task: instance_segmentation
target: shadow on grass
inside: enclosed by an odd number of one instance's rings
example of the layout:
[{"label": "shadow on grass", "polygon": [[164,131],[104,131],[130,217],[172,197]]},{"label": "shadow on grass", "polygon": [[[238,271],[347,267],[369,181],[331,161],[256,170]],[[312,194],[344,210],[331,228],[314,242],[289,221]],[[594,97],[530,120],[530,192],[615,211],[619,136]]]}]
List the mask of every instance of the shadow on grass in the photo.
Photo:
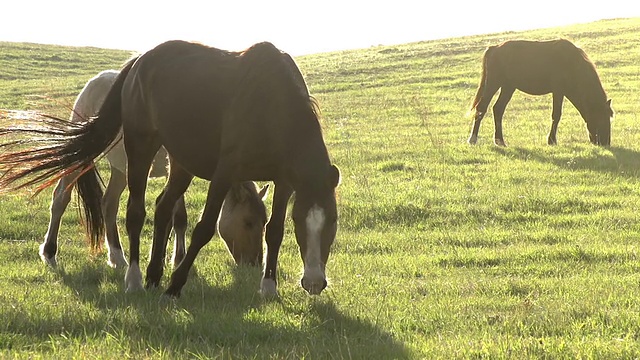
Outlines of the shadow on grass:
[{"label": "shadow on grass", "polygon": [[286,295],[279,299],[266,299],[257,293],[261,269],[247,266],[231,266],[232,279],[219,286],[210,283],[202,276],[191,274],[180,299],[174,300],[162,296],[163,288],[125,295],[122,289],[124,271],[106,268],[102,262],[95,261],[73,272],[57,271],[62,283],[71,289],[80,302],[90,306],[78,311],[78,315],[60,318],[55,316],[32,320],[29,326],[17,324],[15,332],[38,341],[47,353],[47,345],[60,335],[62,325],[65,338],[95,342],[105,338],[113,338],[117,343],[116,347],[127,354],[148,354],[149,349],[174,357],[215,358],[219,356],[237,358],[410,358],[409,350],[384,330],[368,321],[346,315],[335,306],[329,293],[313,298],[297,292]]},{"label": "shadow on grass", "polygon": [[[544,163],[548,163],[563,169],[570,170],[588,170],[602,173],[606,173],[629,178],[640,178],[640,152],[630,149],[618,147],[602,148],[594,146],[589,148],[574,146],[571,150],[571,154],[567,153],[560,155],[552,153],[546,153],[529,149],[514,147],[505,148],[499,147],[494,147],[494,151],[500,154],[513,156],[525,160],[532,160]],[[610,152],[614,156],[609,156],[606,152]]]}]

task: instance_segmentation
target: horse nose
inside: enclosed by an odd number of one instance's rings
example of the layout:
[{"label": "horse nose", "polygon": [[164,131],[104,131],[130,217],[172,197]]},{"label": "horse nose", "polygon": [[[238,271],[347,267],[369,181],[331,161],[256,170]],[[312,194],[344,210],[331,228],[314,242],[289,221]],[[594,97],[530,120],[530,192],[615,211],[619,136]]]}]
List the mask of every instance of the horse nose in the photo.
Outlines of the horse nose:
[{"label": "horse nose", "polygon": [[306,281],[304,277],[301,280],[301,286],[311,295],[318,295],[327,287],[327,283],[326,279],[322,279],[322,282],[312,282]]}]

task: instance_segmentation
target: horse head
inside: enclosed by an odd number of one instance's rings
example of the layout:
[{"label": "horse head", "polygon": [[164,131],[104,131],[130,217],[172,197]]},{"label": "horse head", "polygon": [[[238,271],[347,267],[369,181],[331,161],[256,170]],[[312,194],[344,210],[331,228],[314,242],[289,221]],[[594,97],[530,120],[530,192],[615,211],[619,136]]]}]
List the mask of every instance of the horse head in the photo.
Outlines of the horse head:
[{"label": "horse head", "polygon": [[585,116],[590,142],[596,145],[610,146],[611,134],[611,120],[614,115],[614,112],[611,105],[611,99],[609,99],[603,104],[595,104]]},{"label": "horse head", "polygon": [[266,208],[263,201],[268,191],[268,184],[258,191],[255,183],[251,181],[233,184],[226,196],[222,207],[218,225],[218,230],[228,249],[237,264],[262,265],[263,257],[263,241],[267,219]]},{"label": "horse head", "polygon": [[340,174],[338,168],[332,165],[325,178],[320,181],[320,185],[296,190],[295,200],[293,205],[292,216],[295,228],[295,234],[304,266],[304,272],[301,281],[301,285],[310,295],[319,295],[327,285],[325,269],[329,256],[331,247],[335,239],[337,228],[337,210],[335,190],[340,181]]}]

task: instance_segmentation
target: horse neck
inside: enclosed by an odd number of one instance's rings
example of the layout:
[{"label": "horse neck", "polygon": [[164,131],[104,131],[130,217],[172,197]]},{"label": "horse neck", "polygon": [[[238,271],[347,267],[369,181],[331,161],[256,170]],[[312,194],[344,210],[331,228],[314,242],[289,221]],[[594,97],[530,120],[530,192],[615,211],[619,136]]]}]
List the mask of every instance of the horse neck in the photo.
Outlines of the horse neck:
[{"label": "horse neck", "polygon": [[301,137],[296,140],[290,154],[295,154],[292,158],[291,166],[292,176],[292,184],[295,189],[313,187],[324,182],[327,177],[327,173],[331,165],[327,149],[318,126],[318,131],[312,136]]},{"label": "horse neck", "polygon": [[588,73],[581,77],[574,91],[567,92],[566,96],[574,105],[578,110],[584,119],[595,107],[606,104],[606,94],[594,67],[590,67]]}]

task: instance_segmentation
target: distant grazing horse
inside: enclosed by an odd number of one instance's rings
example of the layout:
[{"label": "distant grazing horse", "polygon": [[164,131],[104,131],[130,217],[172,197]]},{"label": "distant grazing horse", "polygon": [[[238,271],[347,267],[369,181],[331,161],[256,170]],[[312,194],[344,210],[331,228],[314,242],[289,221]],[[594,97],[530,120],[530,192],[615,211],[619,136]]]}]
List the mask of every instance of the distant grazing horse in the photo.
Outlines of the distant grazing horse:
[{"label": "distant grazing horse", "polygon": [[[234,183],[225,200],[220,221],[220,232],[236,262],[258,265],[262,263],[263,249],[262,241],[266,219],[266,210],[262,199],[266,196],[267,186],[258,192],[254,182]],[[110,166],[110,178],[102,202],[106,228],[106,243],[108,251],[108,264],[113,267],[123,267],[127,264],[121,245],[116,221],[121,195],[126,186],[126,155],[122,142],[118,142],[105,154]],[[51,216],[45,240],[40,247],[40,255],[45,263],[56,267],[57,240],[62,216],[70,201],[73,181],[77,174],[72,173],[61,177],[54,191],[50,209]],[[119,72],[115,70],[105,70],[89,80],[76,99],[71,116],[71,121],[77,123],[85,121],[97,113]],[[175,243],[172,262],[175,268],[182,259],[186,251],[185,238],[187,219],[184,198],[180,197],[174,210],[173,223],[175,234]],[[150,173],[151,177],[167,176],[167,153],[162,147],[155,157]]]},{"label": "distant grazing horse", "polygon": [[[0,180],[0,189],[22,179],[21,186],[39,183],[66,172],[80,171],[83,175],[76,179],[89,231],[93,238],[100,238],[103,220],[99,198],[100,188],[93,162],[123,132],[127,157],[129,200],[127,205],[126,226],[130,244],[130,264],[124,280],[128,290],[142,289],[142,276],[139,266],[139,239],[145,216],[144,203],[148,171],[159,147],[164,146],[169,154],[170,170],[167,184],[156,202],[152,253],[146,276],[146,287],[158,286],[163,274],[163,258],[174,205],[186,190],[194,176],[210,180],[206,204],[200,219],[193,231],[191,243],[183,260],[173,273],[166,294],[177,297],[187,280],[188,273],[200,249],[212,238],[225,196],[233,183],[249,180],[272,180],[275,185],[271,217],[266,228],[267,256],[260,291],[266,295],[277,295],[276,271],[288,201],[295,191],[292,213],[296,238],[304,265],[301,285],[309,294],[319,294],[327,286],[325,267],[337,229],[337,210],[335,190],[340,180],[339,169],[331,163],[323,138],[315,104],[294,61],[270,43],[259,43],[242,52],[231,52],[182,41],[173,41],[162,44],[125,64],[96,116],[86,123],[75,127],[54,119],[31,132],[48,136],[40,146],[0,155],[0,169],[6,172]],[[15,133],[13,129],[0,129],[0,135]]]},{"label": "distant grazing horse", "polygon": [[474,118],[474,123],[468,142],[476,145],[481,120],[486,113],[490,102],[495,93],[501,88],[500,94],[493,107],[495,130],[494,140],[496,145],[503,146],[502,119],[506,106],[516,89],[534,95],[553,94],[552,126],[548,138],[548,145],[557,144],[556,135],[562,111],[562,105],[564,96],[575,106],[585,121],[591,143],[606,146],[610,146],[610,122],[613,112],[597,73],[594,65],[583,51],[567,40],[561,39],[552,41],[509,41],[497,46],[490,46],[484,54],[482,78],[471,108]]}]

